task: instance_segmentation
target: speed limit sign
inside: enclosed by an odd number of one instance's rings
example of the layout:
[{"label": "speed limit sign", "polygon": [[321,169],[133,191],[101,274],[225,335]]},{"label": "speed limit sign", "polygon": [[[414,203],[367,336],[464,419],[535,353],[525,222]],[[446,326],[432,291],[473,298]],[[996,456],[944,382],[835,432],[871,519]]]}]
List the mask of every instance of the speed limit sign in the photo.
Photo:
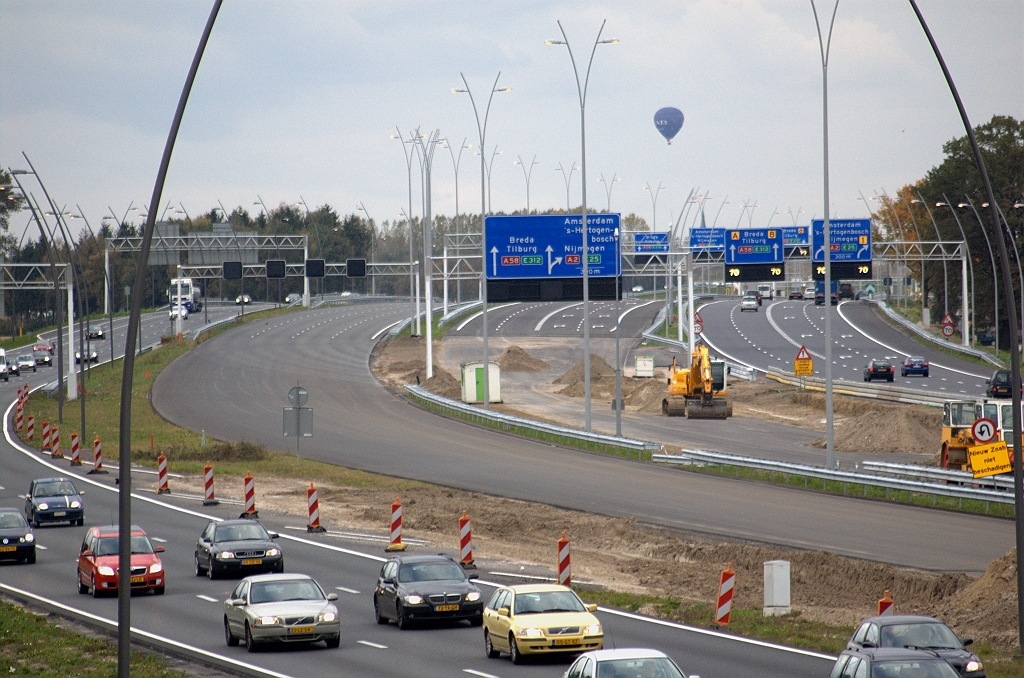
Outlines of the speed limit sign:
[{"label": "speed limit sign", "polygon": [[946,324],[942,326],[942,334],[947,337],[953,336],[954,330],[954,326]]},{"label": "speed limit sign", "polygon": [[973,423],[972,430],[972,435],[976,443],[988,443],[992,441],[996,438],[997,430],[996,424],[992,420],[985,418],[980,418]]},{"label": "speed limit sign", "polygon": [[694,330],[695,334],[701,334],[703,330],[703,324],[698,322],[694,324]]}]

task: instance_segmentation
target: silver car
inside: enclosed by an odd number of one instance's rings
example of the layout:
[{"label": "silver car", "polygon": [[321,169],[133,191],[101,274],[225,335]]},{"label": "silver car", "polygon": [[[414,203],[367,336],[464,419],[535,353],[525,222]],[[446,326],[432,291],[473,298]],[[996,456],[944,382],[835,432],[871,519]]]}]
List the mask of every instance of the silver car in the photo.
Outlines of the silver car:
[{"label": "silver car", "polygon": [[248,651],[253,653],[263,644],[281,642],[309,643],[324,641],[329,649],[340,646],[340,622],[337,609],[332,602],[338,599],[337,593],[325,594],[322,588],[310,576],[298,574],[266,574],[247,577],[241,580],[224,604],[224,632],[227,646],[237,646],[242,639]]},{"label": "silver car", "polygon": [[[598,678],[625,676],[629,677],[640,676],[647,678],[687,678],[687,677],[670,658],[660,651],[649,649],[623,649],[591,651],[581,655],[564,673],[563,678],[579,678],[592,676]],[[692,674],[689,678],[700,678]]]}]

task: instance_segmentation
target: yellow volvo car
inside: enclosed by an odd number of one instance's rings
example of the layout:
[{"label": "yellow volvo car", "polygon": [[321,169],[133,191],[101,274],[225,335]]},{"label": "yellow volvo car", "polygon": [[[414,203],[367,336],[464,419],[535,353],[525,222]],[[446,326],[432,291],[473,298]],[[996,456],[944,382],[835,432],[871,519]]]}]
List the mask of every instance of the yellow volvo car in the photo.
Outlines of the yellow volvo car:
[{"label": "yellow volvo car", "polygon": [[598,620],[592,613],[597,610],[597,605],[585,605],[571,589],[558,585],[521,585],[501,588],[494,593],[484,610],[483,617],[485,651],[488,658],[497,658],[503,652],[508,653],[513,664],[519,664],[527,654],[576,653],[601,649],[603,645],[603,630]]}]

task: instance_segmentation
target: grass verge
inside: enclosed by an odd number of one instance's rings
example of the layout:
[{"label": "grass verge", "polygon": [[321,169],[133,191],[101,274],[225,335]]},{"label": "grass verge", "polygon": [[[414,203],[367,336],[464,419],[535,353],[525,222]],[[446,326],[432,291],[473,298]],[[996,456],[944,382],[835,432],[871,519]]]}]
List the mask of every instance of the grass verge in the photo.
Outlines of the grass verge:
[{"label": "grass verge", "polygon": [[[46,616],[35,614],[8,602],[0,601],[0,671],[6,675],[20,676],[29,675],[44,678],[65,678],[70,675],[85,678],[105,678],[115,675],[117,666],[117,645],[113,640],[103,637],[91,637],[68,630]],[[169,669],[163,657],[143,652],[133,652],[131,656],[131,674],[156,678],[184,678],[187,674]]]}]

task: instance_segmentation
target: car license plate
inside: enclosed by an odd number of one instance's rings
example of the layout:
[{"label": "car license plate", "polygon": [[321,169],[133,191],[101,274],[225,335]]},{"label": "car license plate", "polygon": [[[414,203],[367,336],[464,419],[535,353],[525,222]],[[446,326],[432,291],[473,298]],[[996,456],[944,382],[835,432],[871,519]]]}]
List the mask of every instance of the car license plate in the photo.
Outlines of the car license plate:
[{"label": "car license plate", "polygon": [[445,604],[435,606],[434,610],[437,612],[443,612],[458,611],[460,606],[457,604]]},{"label": "car license plate", "polygon": [[263,563],[262,559],[243,559],[241,563],[244,566],[259,565]]},{"label": "car license plate", "polygon": [[0,546],[0,552],[12,552],[16,551],[17,546]]},{"label": "car license plate", "polygon": [[66,516],[66,512],[64,511],[57,511],[53,513],[54,518],[55,517],[62,517]]},{"label": "car license plate", "polygon": [[289,628],[289,634],[292,635],[313,634],[315,630],[315,626],[297,626]]},{"label": "car license plate", "polygon": [[143,576],[134,576],[130,578],[130,583],[134,584],[139,583],[145,583],[145,577]]},{"label": "car license plate", "polygon": [[578,645],[579,641],[574,638],[561,638],[555,639],[551,643],[555,646],[559,646]]}]

